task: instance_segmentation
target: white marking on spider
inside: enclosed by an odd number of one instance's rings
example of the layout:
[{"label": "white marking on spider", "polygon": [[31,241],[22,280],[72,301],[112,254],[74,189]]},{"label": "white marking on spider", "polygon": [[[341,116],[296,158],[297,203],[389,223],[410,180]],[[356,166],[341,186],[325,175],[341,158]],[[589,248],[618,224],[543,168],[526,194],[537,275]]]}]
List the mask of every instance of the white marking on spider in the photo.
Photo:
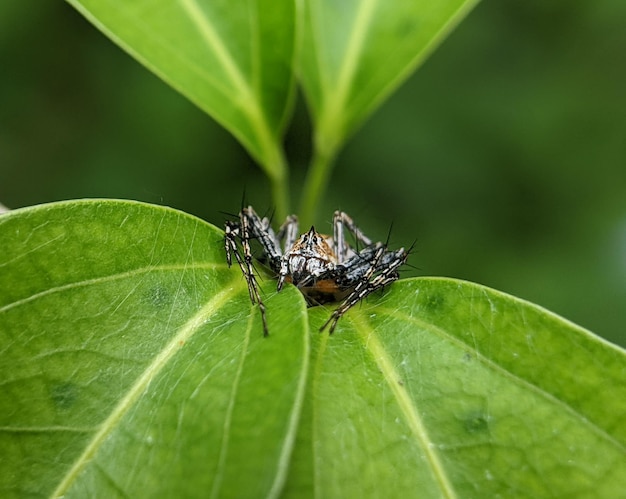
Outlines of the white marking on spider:
[{"label": "white marking on spider", "polygon": [[[375,291],[383,288],[399,278],[398,269],[407,261],[408,253],[404,248],[389,251],[386,243],[374,242],[363,234],[346,213],[339,211],[334,212],[332,237],[318,233],[314,227],[298,237],[298,221],[295,215],[289,216],[275,234],[268,218],[258,216],[251,205],[239,212],[238,221],[226,221],[225,226],[225,245],[227,264],[231,265],[234,256],[247,282],[251,303],[258,304],[262,317],[264,336],[268,335],[265,307],[261,298],[253,266],[253,258],[250,244],[251,240],[257,240],[262,248],[261,258],[278,276],[277,290],[281,291],[286,281],[294,284],[303,294],[309,306],[335,301],[342,302],[320,329],[320,332],[330,325],[330,334],[334,331],[338,321],[350,308]],[[346,240],[346,230],[353,234],[358,248],[352,248]]]}]

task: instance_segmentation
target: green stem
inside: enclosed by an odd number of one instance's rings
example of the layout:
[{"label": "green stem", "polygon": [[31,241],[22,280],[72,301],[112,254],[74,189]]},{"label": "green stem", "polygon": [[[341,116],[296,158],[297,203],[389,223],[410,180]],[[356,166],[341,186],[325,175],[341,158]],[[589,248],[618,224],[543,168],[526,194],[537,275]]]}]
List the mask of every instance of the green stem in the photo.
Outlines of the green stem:
[{"label": "green stem", "polygon": [[276,220],[283,221],[289,213],[288,177],[286,173],[286,168],[283,168],[283,174],[279,176],[269,176],[272,199],[274,207]]},{"label": "green stem", "polygon": [[284,220],[289,213],[290,208],[288,171],[285,157],[282,149],[277,145],[277,141],[268,141],[264,156],[261,157],[266,160],[259,159],[259,163],[266,174],[269,181],[274,213],[277,220]]},{"label": "green stem", "polygon": [[314,153],[312,160],[307,173],[300,208],[299,217],[303,228],[313,224],[315,220],[316,212],[320,200],[326,189],[332,167],[336,154],[336,149],[316,147]]}]

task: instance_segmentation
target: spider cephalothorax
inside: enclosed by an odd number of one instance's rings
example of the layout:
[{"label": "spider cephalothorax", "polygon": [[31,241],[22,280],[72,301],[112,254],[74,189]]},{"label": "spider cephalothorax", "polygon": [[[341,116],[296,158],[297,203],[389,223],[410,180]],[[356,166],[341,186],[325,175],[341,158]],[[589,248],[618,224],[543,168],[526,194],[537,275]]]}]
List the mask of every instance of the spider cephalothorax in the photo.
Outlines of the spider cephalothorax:
[{"label": "spider cephalothorax", "polygon": [[[269,219],[259,217],[251,206],[240,211],[237,221],[227,221],[225,225],[225,246],[228,265],[232,264],[233,253],[247,282],[251,301],[259,305],[263,323],[264,335],[268,334],[264,303],[261,298],[253,267],[253,260],[250,242],[256,239],[263,250],[259,259],[268,265],[278,276],[277,290],[281,290],[285,282],[290,282],[300,289],[310,306],[335,301],[343,301],[323,326],[322,330],[330,324],[330,333],[334,331],[337,322],[348,309],[373,292],[399,279],[398,268],[406,262],[409,253],[402,248],[394,251],[388,250],[385,243],[374,243],[359,230],[347,214],[336,210],[333,219],[333,237],[318,233],[314,227],[299,236],[297,216],[289,215],[276,234],[271,227]],[[355,248],[351,247],[346,240],[346,230],[354,235]],[[238,245],[238,240],[241,244],[241,251]]]}]

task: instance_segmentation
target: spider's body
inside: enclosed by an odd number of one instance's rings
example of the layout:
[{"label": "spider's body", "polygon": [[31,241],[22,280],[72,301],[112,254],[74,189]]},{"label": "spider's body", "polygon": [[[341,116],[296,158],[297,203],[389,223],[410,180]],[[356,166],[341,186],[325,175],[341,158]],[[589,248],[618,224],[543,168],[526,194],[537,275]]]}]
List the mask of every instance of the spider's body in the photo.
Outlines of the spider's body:
[{"label": "spider's body", "polygon": [[[264,305],[261,298],[252,263],[251,240],[257,240],[262,247],[263,253],[260,259],[276,272],[278,279],[277,290],[281,290],[286,281],[298,287],[310,305],[344,300],[342,304],[335,310],[322,329],[329,325],[331,334],[339,319],[348,309],[373,292],[399,279],[398,268],[406,262],[408,254],[403,248],[389,252],[385,243],[374,243],[359,230],[348,215],[339,211],[335,212],[333,219],[333,237],[321,234],[313,228],[298,237],[298,220],[294,215],[288,217],[276,234],[271,227],[268,219],[259,217],[251,206],[240,211],[239,221],[227,221],[225,227],[225,245],[227,260],[230,267],[233,253],[247,281],[251,301],[258,304],[262,314],[264,334],[268,334]],[[352,248],[347,242],[345,236],[346,229],[354,235],[357,245],[363,245],[361,250]],[[237,241],[241,243],[241,253]]]}]

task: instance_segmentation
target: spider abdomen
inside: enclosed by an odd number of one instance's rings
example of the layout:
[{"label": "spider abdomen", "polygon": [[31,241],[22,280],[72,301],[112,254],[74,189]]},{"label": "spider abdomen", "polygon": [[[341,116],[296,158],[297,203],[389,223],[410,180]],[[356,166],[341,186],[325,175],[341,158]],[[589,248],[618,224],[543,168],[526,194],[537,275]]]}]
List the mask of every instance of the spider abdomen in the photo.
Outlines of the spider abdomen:
[{"label": "spider abdomen", "polygon": [[306,300],[309,306],[319,305],[327,303],[341,301],[349,295],[353,288],[354,287],[343,287],[339,285],[335,279],[319,279],[309,285],[299,288]]}]

